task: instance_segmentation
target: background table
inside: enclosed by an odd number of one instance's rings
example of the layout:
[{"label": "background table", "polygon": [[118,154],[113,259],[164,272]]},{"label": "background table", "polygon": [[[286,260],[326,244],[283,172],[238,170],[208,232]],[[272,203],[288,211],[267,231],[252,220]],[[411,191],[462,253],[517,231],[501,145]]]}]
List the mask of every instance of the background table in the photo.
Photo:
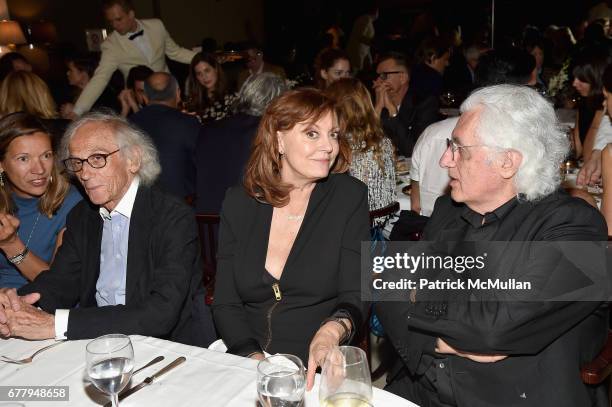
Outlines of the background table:
[{"label": "background table", "polygon": [[[132,380],[132,385],[137,384],[179,356],[185,356],[187,361],[164,375],[152,384],[122,401],[121,407],[150,406],[240,406],[255,407],[257,399],[256,390],[256,361],[233,355],[143,336],[131,336],[136,359],[135,368],[142,366],[158,355],[165,355],[165,360],[138,373]],[[64,385],[69,386],[70,402],[25,402],[26,406],[98,406],[107,403],[110,399],[93,388],[86,382],[85,363],[85,346],[90,341],[68,341],[37,356],[31,364],[17,365],[0,362],[0,384],[6,386]],[[16,339],[0,340],[0,354],[16,358],[25,357],[54,341],[28,341]],[[374,388],[374,405],[382,407],[419,407],[414,404],[382,390]],[[306,394],[305,407],[318,407],[318,374],[316,388]]]}]

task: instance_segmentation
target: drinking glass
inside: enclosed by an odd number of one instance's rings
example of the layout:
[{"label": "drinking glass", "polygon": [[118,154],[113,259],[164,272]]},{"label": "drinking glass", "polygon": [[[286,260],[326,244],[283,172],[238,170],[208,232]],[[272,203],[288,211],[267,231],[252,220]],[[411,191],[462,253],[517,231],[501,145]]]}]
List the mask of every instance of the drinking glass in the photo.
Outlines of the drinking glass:
[{"label": "drinking glass", "polygon": [[92,383],[101,391],[110,395],[113,407],[118,407],[118,394],[129,382],[133,371],[134,361],[134,354],[132,344],[128,336],[120,334],[111,334],[96,338],[87,344],[86,349],[86,361],[87,373]]},{"label": "drinking glass", "polygon": [[321,373],[321,380],[319,394],[320,403],[322,407],[372,407],[372,389],[370,372],[365,352],[359,348],[351,346],[342,346],[340,347],[334,347],[327,355]]},{"label": "drinking glass", "polygon": [[257,390],[259,399],[263,407],[299,407],[303,405],[303,400],[305,389],[305,370],[301,360],[296,356],[288,354],[277,354],[262,360],[258,363],[257,370]]}]

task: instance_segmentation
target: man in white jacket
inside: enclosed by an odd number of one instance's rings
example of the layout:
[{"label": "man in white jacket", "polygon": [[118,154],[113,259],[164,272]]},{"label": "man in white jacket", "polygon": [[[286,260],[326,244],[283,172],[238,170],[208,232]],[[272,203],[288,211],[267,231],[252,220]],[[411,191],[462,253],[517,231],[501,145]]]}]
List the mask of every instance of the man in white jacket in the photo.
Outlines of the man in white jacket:
[{"label": "man in white jacket", "polygon": [[190,63],[195,53],[179,46],[172,39],[159,19],[140,20],[135,18],[135,12],[131,0],[103,0],[104,15],[115,31],[101,44],[102,53],[100,62],[91,80],[83,90],[74,106],[70,106],[62,112],[65,117],[75,117],[88,111],[103,91],[114,71],[118,69],[126,76],[132,67],[140,65],[148,66],[155,72],[169,72],[165,60],[165,56],[173,60],[186,64]]}]

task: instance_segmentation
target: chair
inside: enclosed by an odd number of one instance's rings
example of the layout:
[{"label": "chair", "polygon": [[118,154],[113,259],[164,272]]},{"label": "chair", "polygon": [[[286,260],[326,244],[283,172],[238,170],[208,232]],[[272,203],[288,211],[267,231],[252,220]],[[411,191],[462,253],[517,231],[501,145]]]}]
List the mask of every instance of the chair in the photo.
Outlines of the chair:
[{"label": "chair", "polygon": [[207,305],[211,305],[213,301],[216,270],[216,257],[218,241],[218,237],[220,218],[219,214],[198,213],[196,216],[200,241],[201,252],[203,267],[203,281],[206,291],[205,301]]},{"label": "chair", "polygon": [[612,406],[612,379],[611,375],[612,371],[612,330],[610,330],[605,344],[600,352],[595,359],[581,367],[580,372],[583,383],[594,386],[598,385],[608,380],[608,388],[609,406]]},{"label": "chair", "polygon": [[370,211],[369,213],[370,223],[373,227],[375,219],[382,217],[386,217],[396,213],[400,210],[400,203],[396,201],[391,204],[383,208],[378,209]]}]

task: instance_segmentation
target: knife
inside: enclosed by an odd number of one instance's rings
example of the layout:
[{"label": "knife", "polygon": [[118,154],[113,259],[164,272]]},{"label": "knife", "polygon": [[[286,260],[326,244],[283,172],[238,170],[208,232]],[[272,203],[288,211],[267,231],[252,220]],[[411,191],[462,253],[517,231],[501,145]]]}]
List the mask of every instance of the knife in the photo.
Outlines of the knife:
[{"label": "knife", "polygon": [[[143,388],[149,385],[157,378],[186,361],[186,357],[179,357],[169,364],[157,372],[150,376],[146,378],[139,384],[119,394],[119,402],[129,396]],[[113,403],[108,403],[103,406],[105,407],[111,407]]]}]

